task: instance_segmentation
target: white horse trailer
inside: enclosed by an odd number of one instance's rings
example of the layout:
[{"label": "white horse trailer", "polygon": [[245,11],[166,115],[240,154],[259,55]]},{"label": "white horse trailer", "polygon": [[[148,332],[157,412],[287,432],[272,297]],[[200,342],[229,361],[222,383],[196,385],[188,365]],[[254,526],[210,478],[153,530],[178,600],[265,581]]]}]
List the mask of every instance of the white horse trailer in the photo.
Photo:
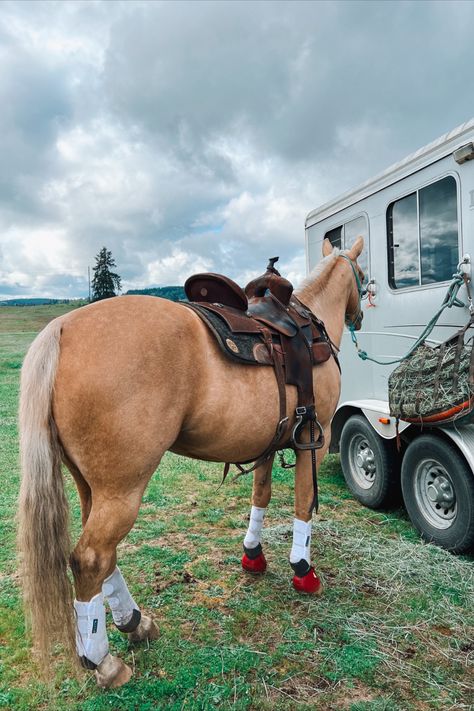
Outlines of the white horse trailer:
[{"label": "white horse trailer", "polygon": [[[385,361],[405,355],[411,345],[438,309],[459,263],[466,260],[462,268],[470,275],[471,265],[469,255],[474,256],[474,119],[387,169],[374,179],[309,213],[305,223],[307,266],[311,270],[322,257],[322,242],[327,237],[335,247],[348,248],[357,236],[363,235],[366,245],[359,261],[367,276],[368,299],[365,303],[362,328],[357,334],[360,347],[370,355]],[[359,359],[348,330],[343,336],[341,352],[342,394],[333,422],[331,452],[340,451],[343,472],[349,488],[360,502],[372,508],[383,507],[396,501],[401,491],[410,518],[424,538],[456,553],[474,548],[474,424],[430,427],[399,423],[400,443],[396,447],[396,423],[389,413],[387,380],[394,365],[380,365]],[[470,312],[466,306],[446,309],[429,339],[432,345],[443,341],[468,322]],[[467,305],[467,293],[463,285],[458,297]]]}]

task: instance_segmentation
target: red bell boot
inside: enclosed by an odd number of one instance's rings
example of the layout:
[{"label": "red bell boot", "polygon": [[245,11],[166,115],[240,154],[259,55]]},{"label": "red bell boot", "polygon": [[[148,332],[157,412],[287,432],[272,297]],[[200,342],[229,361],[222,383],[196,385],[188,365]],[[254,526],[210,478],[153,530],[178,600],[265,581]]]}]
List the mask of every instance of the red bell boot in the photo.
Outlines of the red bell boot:
[{"label": "red bell boot", "polygon": [[299,592],[316,595],[321,595],[323,588],[320,579],[316,574],[313,567],[310,567],[309,571],[304,575],[300,577],[296,575],[293,578],[293,587]]},{"label": "red bell boot", "polygon": [[267,567],[267,563],[260,544],[255,549],[247,549],[244,545],[244,553],[241,560],[242,568],[247,572],[258,574],[264,573]]}]

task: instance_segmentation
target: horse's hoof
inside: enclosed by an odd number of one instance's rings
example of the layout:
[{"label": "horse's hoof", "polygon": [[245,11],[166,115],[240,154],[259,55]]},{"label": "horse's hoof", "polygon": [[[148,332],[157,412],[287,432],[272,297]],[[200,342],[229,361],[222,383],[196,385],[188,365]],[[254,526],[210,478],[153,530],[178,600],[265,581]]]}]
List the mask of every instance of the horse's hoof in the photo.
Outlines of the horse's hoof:
[{"label": "horse's hoof", "polygon": [[152,618],[142,615],[139,623],[136,629],[132,632],[128,633],[129,642],[135,643],[148,640],[150,641],[158,639],[159,635],[159,631],[155,623]]},{"label": "horse's hoof", "polygon": [[125,664],[122,660],[117,657],[107,654],[100,664],[96,668],[95,673],[98,686],[104,688],[117,688],[127,683],[132,676],[132,671],[130,667]]},{"label": "horse's hoof", "polygon": [[307,574],[301,577],[295,575],[293,578],[293,587],[299,592],[316,595],[321,595],[323,589],[321,581],[315,572],[313,567],[311,567]]},{"label": "horse's hoof", "polygon": [[244,553],[241,561],[242,567],[245,571],[256,574],[260,574],[264,573],[267,567],[267,563],[263,552],[260,552],[258,556],[253,559],[249,558],[247,554]]}]

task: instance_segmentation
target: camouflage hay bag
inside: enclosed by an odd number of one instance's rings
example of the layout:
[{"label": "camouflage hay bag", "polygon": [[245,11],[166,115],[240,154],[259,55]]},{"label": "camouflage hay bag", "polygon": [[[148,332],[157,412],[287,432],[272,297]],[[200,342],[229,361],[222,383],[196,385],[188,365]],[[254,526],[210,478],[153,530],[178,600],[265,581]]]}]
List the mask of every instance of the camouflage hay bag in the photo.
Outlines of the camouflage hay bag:
[{"label": "camouflage hay bag", "polygon": [[465,333],[474,323],[472,317],[470,322],[450,339],[435,347],[428,346],[424,341],[391,373],[388,381],[390,413],[393,417],[413,423],[425,424],[444,424],[462,418],[463,424],[474,420],[474,354],[472,337],[465,343]]}]

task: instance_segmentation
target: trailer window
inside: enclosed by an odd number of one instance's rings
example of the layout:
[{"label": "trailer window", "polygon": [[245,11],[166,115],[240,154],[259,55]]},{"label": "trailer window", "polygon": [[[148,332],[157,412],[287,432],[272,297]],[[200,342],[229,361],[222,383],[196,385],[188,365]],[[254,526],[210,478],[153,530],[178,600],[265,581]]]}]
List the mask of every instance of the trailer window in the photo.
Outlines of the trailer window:
[{"label": "trailer window", "polygon": [[366,217],[362,215],[340,226],[329,231],[325,234],[325,238],[329,239],[332,245],[341,249],[350,249],[356,239],[361,235],[364,239],[364,248],[358,260],[358,262],[365,275],[367,275],[368,267],[368,226]]},{"label": "trailer window", "polygon": [[329,239],[332,246],[341,249],[342,247],[342,226],[329,231],[325,234],[325,238]]},{"label": "trailer window", "polygon": [[391,287],[396,289],[449,280],[455,271],[459,260],[458,244],[457,190],[456,181],[452,176],[448,176],[405,197],[391,204],[387,211],[387,224],[389,267],[389,282]]}]

